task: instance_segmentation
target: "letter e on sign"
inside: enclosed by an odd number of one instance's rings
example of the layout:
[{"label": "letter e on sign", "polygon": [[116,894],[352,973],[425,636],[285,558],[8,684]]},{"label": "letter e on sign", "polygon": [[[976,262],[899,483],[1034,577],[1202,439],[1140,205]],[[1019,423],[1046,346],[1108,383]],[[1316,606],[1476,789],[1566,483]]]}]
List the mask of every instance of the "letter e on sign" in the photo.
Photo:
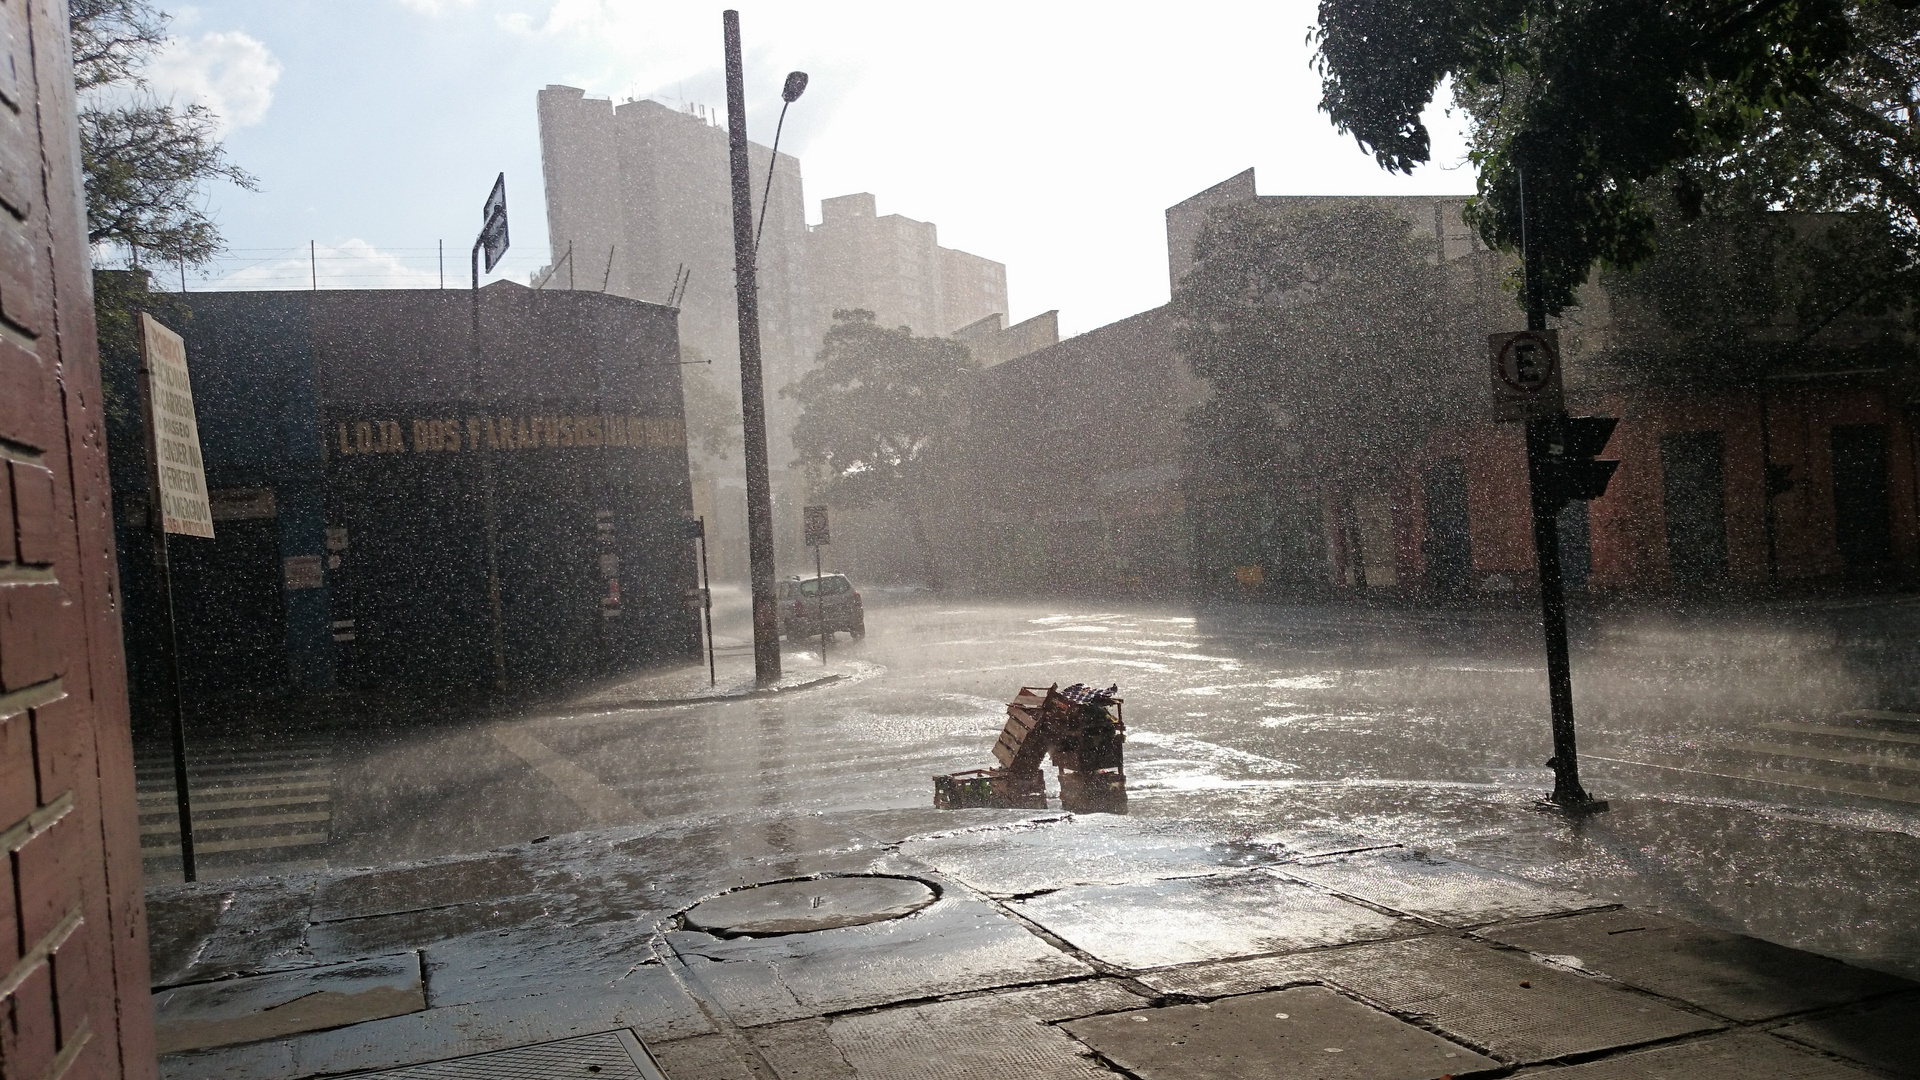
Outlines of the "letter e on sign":
[{"label": "letter e on sign", "polygon": [[1510,421],[1558,413],[1564,409],[1560,352],[1556,330],[1511,332],[1489,335],[1491,385],[1495,420]]}]

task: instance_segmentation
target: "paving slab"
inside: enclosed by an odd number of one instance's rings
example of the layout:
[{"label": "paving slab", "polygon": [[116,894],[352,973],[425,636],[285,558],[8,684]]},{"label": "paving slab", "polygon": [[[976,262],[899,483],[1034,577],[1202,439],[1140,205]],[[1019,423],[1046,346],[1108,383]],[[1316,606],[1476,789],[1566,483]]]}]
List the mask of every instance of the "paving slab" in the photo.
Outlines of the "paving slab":
[{"label": "paving slab", "polygon": [[665,1075],[673,1080],[762,1080],[741,1054],[733,1040],[719,1034],[711,1034],[650,1046],[653,1056]]},{"label": "paving slab", "polygon": [[1335,892],[1450,927],[1466,928],[1499,921],[1585,910],[1604,906],[1604,902],[1572,891],[1554,888],[1415,851],[1400,849],[1312,859],[1288,865],[1273,872],[1313,883]]},{"label": "paving slab", "polygon": [[1542,1074],[1556,1080],[1874,1080],[1874,1075],[1827,1057],[1793,1047],[1776,1038],[1756,1032],[1735,1032],[1682,1043],[1640,1050]]},{"label": "paving slab", "polygon": [[813,933],[762,938],[722,939],[690,931],[667,934],[667,940],[697,978],[706,980],[731,1020],[744,1027],[816,1016],[829,1012],[970,991],[1091,976],[1094,970],[1043,941],[1024,926],[982,901],[949,895],[907,918]]},{"label": "paving slab", "polygon": [[1920,995],[1905,995],[1872,1006],[1785,1026],[1774,1031],[1776,1036],[1875,1067],[1899,1077],[1920,1077]]},{"label": "paving slab", "polygon": [[727,893],[696,905],[684,914],[688,926],[724,936],[804,933],[902,918],[934,903],[938,895],[927,883],[911,878],[871,875],[829,877],[754,886]]},{"label": "paving slab", "polygon": [[1286,861],[1329,855],[1395,848],[1399,845],[1390,840],[1334,829],[1287,829],[1256,833],[1250,838],[1250,842],[1275,850]]},{"label": "paving slab", "polygon": [[419,1011],[427,1008],[420,957],[411,953],[319,968],[178,986],[153,995],[157,1052],[166,1053],[260,1041],[297,1033],[327,1029]]},{"label": "paving slab", "polygon": [[627,1028],[649,1045],[713,1032],[712,1025],[659,964],[638,970],[614,986],[440,1008],[330,1030],[241,1046],[166,1055],[160,1058],[161,1076],[167,1080],[286,1080],[415,1065]]},{"label": "paving slab", "polygon": [[[349,957],[315,959],[305,940],[313,888],[311,880],[264,879],[237,883],[169,885],[148,890],[149,911],[158,911],[162,922],[150,924],[149,941],[159,945],[168,929],[186,920],[187,939],[162,947],[153,957],[151,985],[163,986],[306,967]],[[213,916],[214,930],[205,933],[208,917]]]},{"label": "paving slab", "polygon": [[1633,909],[1620,909],[1482,930],[1480,936],[1561,961],[1747,1023],[1818,1008],[1847,1004],[1915,986],[1904,979],[1749,937],[1696,926]]},{"label": "paving slab", "polygon": [[431,944],[422,951],[431,1007],[442,1008],[484,1001],[532,997],[577,989],[592,993],[615,985],[640,966],[658,963],[649,923],[601,923],[584,926],[544,925],[507,934],[482,932]]},{"label": "paving slab", "polygon": [[1278,989],[1322,981],[1329,966],[1329,958],[1318,951],[1308,953],[1196,964],[1142,972],[1134,977],[1159,993],[1204,999]]},{"label": "paving slab", "polygon": [[1258,870],[1206,877],[1125,885],[1099,885],[1068,888],[1010,905],[1013,909],[1091,955],[1122,968],[1141,969],[1387,938],[1420,931],[1415,924],[1370,910],[1303,883],[1279,879]]},{"label": "paving slab", "polygon": [[1512,1062],[1526,1064],[1643,1044],[1725,1026],[1716,1021],[1664,1005],[1655,998],[1530,959],[1527,954],[1448,935],[1438,935],[1314,954],[1324,978],[1398,1013],[1423,1018],[1423,1022],[1461,1041]]},{"label": "paving slab", "polygon": [[1275,863],[1280,857],[1273,848],[1223,835],[1217,830],[1174,822],[1152,822],[1101,815],[970,831],[905,841],[901,851],[980,891],[995,896],[1025,896],[1076,884],[1120,884],[1217,873],[1221,870]]},{"label": "paving slab", "polygon": [[223,914],[236,896],[231,890],[205,887],[187,889],[150,897],[146,902],[151,983],[158,987],[191,980],[190,970],[219,928]]},{"label": "paving slab", "polygon": [[993,995],[1002,1005],[1044,1022],[1054,1023],[1093,1015],[1141,1008],[1152,1003],[1116,979],[1091,979],[1020,990],[998,992]]},{"label": "paving slab", "polygon": [[1252,1077],[1312,1077],[1318,1080],[1426,1080],[1443,1075],[1467,1076],[1504,1068],[1501,1063],[1323,987],[1313,986],[1222,999],[1213,1003],[1171,1006],[1067,1022],[1066,1029],[1109,1061],[1143,1080],[1241,1080]]},{"label": "paving slab", "polygon": [[314,898],[312,921],[327,922],[466,904],[535,893],[541,886],[525,855],[517,852],[483,858],[456,860],[382,870],[324,881]]},{"label": "paving slab", "polygon": [[808,1051],[804,1058],[777,1043],[762,1050],[782,1080],[797,1080],[841,1076],[859,1080],[1052,1080],[1112,1080],[1112,1074],[1059,1029],[1045,1024],[990,996],[925,1004],[832,1018],[824,1023],[824,1036],[846,1071],[830,1073],[821,1064],[831,1064],[815,1040],[794,1041]]},{"label": "paving slab", "polygon": [[596,1080],[666,1080],[659,1067],[629,1031],[617,1031],[362,1075],[380,1080],[541,1080],[589,1076]]},{"label": "paving slab", "polygon": [[527,896],[504,900],[480,902],[315,924],[308,929],[307,946],[314,955],[323,959],[355,957],[419,947],[473,933],[525,927],[547,920],[554,903],[550,897]]}]

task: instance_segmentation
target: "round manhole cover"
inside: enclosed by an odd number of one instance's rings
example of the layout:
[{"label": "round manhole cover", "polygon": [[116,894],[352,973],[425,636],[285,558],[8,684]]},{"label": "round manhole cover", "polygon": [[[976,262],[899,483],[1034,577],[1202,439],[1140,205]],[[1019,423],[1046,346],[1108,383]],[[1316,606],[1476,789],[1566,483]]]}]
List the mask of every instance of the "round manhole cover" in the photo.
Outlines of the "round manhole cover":
[{"label": "round manhole cover", "polygon": [[761,935],[803,933],[901,918],[927,906],[937,898],[933,888],[915,879],[880,876],[852,876],[788,882],[745,888],[697,904],[686,913],[686,922],[694,928],[725,935]]}]

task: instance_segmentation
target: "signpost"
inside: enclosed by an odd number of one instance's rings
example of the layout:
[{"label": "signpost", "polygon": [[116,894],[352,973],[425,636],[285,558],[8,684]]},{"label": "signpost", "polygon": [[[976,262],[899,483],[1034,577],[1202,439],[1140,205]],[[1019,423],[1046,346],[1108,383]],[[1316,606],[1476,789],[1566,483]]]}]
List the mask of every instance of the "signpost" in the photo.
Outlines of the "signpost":
[{"label": "signpost", "polygon": [[803,507],[803,528],[805,544],[813,548],[816,556],[816,576],[815,613],[821,624],[822,662],[826,664],[830,633],[825,616],[824,596],[821,591],[823,576],[821,566],[821,548],[831,544],[828,507],[823,505],[812,505]]},{"label": "signpost", "polygon": [[708,567],[706,536],[704,517],[699,517],[688,522],[688,533],[698,541],[701,579],[700,598],[705,626],[707,655],[709,663],[710,686],[716,685],[715,652],[711,620],[712,600]]},{"label": "signpost", "polygon": [[1528,327],[1526,331],[1490,335],[1491,379],[1496,419],[1524,421],[1532,530],[1537,561],[1554,752],[1547,763],[1556,777],[1548,805],[1569,813],[1606,811],[1607,803],[1589,796],[1579,777],[1571,685],[1566,606],[1560,559],[1558,515],[1568,500],[1599,498],[1616,463],[1591,460],[1602,450],[1614,424],[1610,418],[1567,416],[1562,393],[1561,357],[1556,333],[1546,328],[1547,310],[1536,288],[1540,277],[1541,246],[1529,230],[1526,172],[1519,175],[1524,290]]},{"label": "signpost", "polygon": [[[484,249],[486,271],[491,272],[508,251],[509,239],[504,172],[498,175],[483,207],[483,225],[472,249],[470,397],[477,405],[481,398],[480,293],[481,255]],[[482,480],[485,542],[495,688],[503,692],[508,686],[504,644],[503,610],[499,569],[496,496],[491,455],[484,452],[480,457]]]},{"label": "signpost", "polygon": [[168,533],[212,539],[214,533],[183,338],[144,312],[139,313],[141,358],[141,385],[151,476],[149,503],[155,532],[155,559],[159,590],[166,624],[162,636],[172,688],[171,734],[183,879],[190,883],[197,880],[184,735],[184,702],[171,588]]}]

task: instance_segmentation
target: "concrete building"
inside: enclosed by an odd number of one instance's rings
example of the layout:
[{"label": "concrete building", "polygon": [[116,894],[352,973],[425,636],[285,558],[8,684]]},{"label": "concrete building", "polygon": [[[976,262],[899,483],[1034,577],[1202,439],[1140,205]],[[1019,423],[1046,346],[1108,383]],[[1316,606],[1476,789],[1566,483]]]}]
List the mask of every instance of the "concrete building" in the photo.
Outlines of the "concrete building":
[{"label": "concrete building", "polygon": [[895,214],[879,216],[873,194],[859,193],[821,200],[822,220],[808,237],[808,263],[813,277],[816,307],[823,326],[836,309],[861,308],[875,312],[880,326],[907,326],[921,336],[946,336],[967,325],[1007,309],[1005,265],[939,245],[936,225]]},{"label": "concrete building", "polygon": [[[680,375],[672,309],[594,293],[543,293],[501,281],[481,290],[481,362],[474,363],[469,298],[464,290],[350,290],[119,295],[178,328],[186,341],[215,529],[213,539],[178,538],[171,544],[183,680],[202,710],[214,709],[237,688],[268,695],[362,686],[409,694],[464,694],[493,687],[502,675],[512,690],[614,675],[646,662],[697,655],[701,633],[685,594],[696,585]],[[138,357],[123,341],[103,357],[126,635],[136,704],[165,695],[147,517],[148,465],[139,408]]]}]

